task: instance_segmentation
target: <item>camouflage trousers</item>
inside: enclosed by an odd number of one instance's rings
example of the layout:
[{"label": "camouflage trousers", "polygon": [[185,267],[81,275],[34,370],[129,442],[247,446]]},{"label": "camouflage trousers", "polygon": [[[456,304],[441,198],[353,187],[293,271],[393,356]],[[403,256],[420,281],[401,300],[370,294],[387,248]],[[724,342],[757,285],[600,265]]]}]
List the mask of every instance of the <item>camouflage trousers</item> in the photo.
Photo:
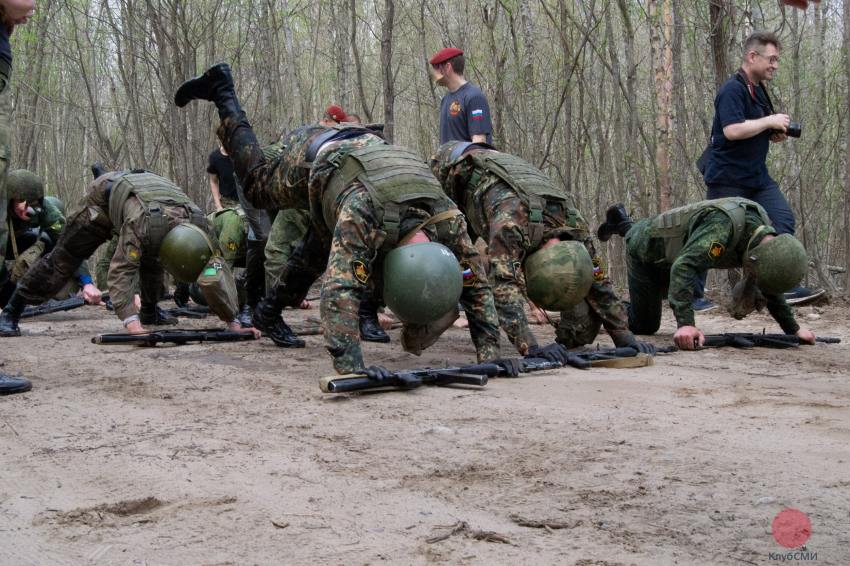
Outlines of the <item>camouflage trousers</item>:
[{"label": "camouflage trousers", "polygon": [[670,282],[670,266],[666,264],[656,264],[643,261],[642,257],[647,257],[650,244],[650,220],[645,219],[635,223],[626,235],[628,279],[630,302],[628,313],[630,330],[636,334],[651,335],[657,332],[660,327],[664,301],[668,293]]},{"label": "camouflage trousers", "polygon": [[[23,278],[38,261],[45,254],[46,243],[40,240],[25,250],[21,251],[15,260],[11,269],[11,281],[16,282]],[[80,287],[73,276],[65,284],[52,298],[63,299],[75,294]]]},{"label": "camouflage trousers", "polygon": [[272,289],[280,283],[283,272],[290,258],[306,234],[310,223],[310,216],[309,211],[296,209],[288,209],[279,211],[272,225],[265,247],[265,263],[266,289]]},{"label": "camouflage trousers", "polygon": [[245,114],[242,112],[237,115],[232,115],[224,117],[218,130],[217,135],[233,161],[234,169],[245,199],[256,209],[277,209],[298,208],[305,209],[309,207],[306,194],[298,195],[291,189],[292,185],[287,178],[289,168],[280,157],[268,161]]},{"label": "camouflage trousers", "polygon": [[[489,273],[493,283],[493,291],[501,325],[520,354],[527,354],[529,348],[538,344],[530,328],[524,308],[527,301],[522,264],[531,246],[527,233],[529,222],[529,210],[514,190],[500,183],[486,192],[481,202],[488,229]],[[562,211],[554,213],[550,211],[544,215],[547,233],[556,234],[561,232],[580,237],[594,261],[595,268],[594,281],[585,301],[562,313],[556,329],[556,341],[568,347],[574,347],[594,342],[602,325],[616,342],[627,340],[629,335],[625,306],[618,297],[588,234],[567,225],[566,216]]]},{"label": "camouflage trousers", "polygon": [[100,248],[100,255],[96,265],[96,278],[98,286],[100,289],[104,290],[108,288],[108,274],[109,266],[117,248],[118,242],[118,237],[116,234],[104,247]]},{"label": "camouflage trousers", "polygon": [[[341,374],[361,369],[364,365],[359,339],[358,313],[360,302],[367,297],[373,288],[380,289],[383,258],[381,251],[386,235],[381,228],[368,191],[357,182],[342,199],[337,208],[337,220],[333,232],[320,308],[326,346],[334,359],[334,367]],[[479,362],[499,357],[499,332],[491,289],[477,251],[469,238],[464,217],[460,215],[445,221],[445,225],[436,227],[437,240],[451,250],[459,260],[469,265],[474,274],[464,286],[460,301],[469,321],[469,328]]]}]

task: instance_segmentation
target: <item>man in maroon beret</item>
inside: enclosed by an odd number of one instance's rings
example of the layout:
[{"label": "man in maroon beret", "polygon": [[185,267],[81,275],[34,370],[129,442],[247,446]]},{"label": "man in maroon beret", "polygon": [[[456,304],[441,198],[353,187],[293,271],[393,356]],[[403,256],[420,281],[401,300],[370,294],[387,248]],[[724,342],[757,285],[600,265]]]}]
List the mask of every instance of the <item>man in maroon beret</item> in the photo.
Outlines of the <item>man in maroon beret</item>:
[{"label": "man in maroon beret", "polygon": [[323,117],[322,125],[333,125],[333,123],[348,122],[348,117],[344,110],[339,105],[329,105],[327,108]]},{"label": "man in maroon beret", "polygon": [[492,144],[492,127],[488,102],[482,91],[476,86],[466,81],[463,74],[465,65],[463,51],[450,46],[439,51],[429,60],[432,77],[437,84],[448,88],[448,94],[442,99],[440,111],[440,144],[455,140],[471,142]]}]

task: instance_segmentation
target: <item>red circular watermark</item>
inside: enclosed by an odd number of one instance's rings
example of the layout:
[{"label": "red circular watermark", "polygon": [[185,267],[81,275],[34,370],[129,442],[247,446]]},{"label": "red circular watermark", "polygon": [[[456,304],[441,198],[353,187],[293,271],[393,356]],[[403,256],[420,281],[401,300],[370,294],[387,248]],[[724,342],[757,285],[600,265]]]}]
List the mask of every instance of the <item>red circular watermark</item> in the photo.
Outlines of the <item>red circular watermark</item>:
[{"label": "red circular watermark", "polygon": [[812,533],[811,522],[807,515],[798,509],[790,508],[786,508],[778,513],[773,520],[772,525],[772,534],[777,543],[786,548],[795,548],[801,546],[807,542]]}]

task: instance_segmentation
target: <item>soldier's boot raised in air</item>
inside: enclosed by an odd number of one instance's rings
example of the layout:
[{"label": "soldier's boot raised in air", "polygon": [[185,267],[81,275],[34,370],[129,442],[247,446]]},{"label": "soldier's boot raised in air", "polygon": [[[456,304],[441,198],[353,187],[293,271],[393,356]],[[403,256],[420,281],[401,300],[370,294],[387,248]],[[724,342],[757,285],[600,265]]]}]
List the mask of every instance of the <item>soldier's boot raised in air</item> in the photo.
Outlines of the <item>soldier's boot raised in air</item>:
[{"label": "soldier's boot raised in air", "polygon": [[599,240],[604,242],[609,240],[612,236],[616,234],[624,237],[633,224],[633,222],[622,203],[617,203],[606,210],[606,221],[599,226],[597,230],[597,236]]},{"label": "soldier's boot raised in air", "polygon": [[21,377],[14,377],[1,372],[0,373],[0,395],[6,395],[25,392],[31,390],[31,384],[29,380]]},{"label": "soldier's boot raised in air", "polygon": [[181,84],[175,92],[174,101],[178,107],[183,107],[193,100],[205,100],[214,102],[222,118],[229,115],[235,115],[241,113],[241,108],[236,97],[231,70],[227,63],[219,63],[207,69],[204,73]]},{"label": "soldier's boot raised in air", "polygon": [[377,312],[377,306],[374,301],[370,299],[361,301],[358,314],[359,318],[359,328],[361,340],[371,342],[385,343],[390,342],[390,338],[380,325]]},{"label": "soldier's boot raised in air", "polygon": [[252,318],[253,326],[269,336],[277,346],[289,348],[302,348],[306,346],[304,340],[299,338],[285,322],[282,317],[282,311],[288,301],[283,286],[279,286],[267,295],[264,299],[260,301],[254,309]]},{"label": "soldier's boot raised in air", "polygon": [[142,325],[153,325],[157,326],[164,325],[175,325],[179,322],[177,317],[172,316],[168,314],[156,304],[145,304],[143,303],[139,313],[139,320]]},{"label": "soldier's boot raised in air", "polygon": [[13,293],[6,306],[0,314],[0,337],[13,337],[21,335],[19,325],[19,321],[26,305],[22,297],[16,293]]}]

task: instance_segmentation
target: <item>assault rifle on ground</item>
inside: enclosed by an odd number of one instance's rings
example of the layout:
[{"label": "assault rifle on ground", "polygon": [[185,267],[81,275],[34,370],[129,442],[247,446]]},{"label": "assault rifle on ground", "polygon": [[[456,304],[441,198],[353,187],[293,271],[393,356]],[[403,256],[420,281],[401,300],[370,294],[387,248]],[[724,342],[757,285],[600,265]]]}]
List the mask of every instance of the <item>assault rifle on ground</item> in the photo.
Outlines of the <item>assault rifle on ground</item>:
[{"label": "assault rifle on ground", "polygon": [[[705,335],[705,339],[703,348],[718,347],[752,348],[757,347],[775,348],[779,349],[796,347],[800,345],[801,341],[799,337],[795,335],[779,334],[768,334],[763,331],[762,333],[726,333],[714,335]],[[841,342],[841,338],[826,336],[817,336],[816,342],[832,344],[836,344]]]},{"label": "assault rifle on ground", "polygon": [[[328,393],[340,393],[376,389],[410,389],[423,385],[447,385],[458,384],[484,386],[489,378],[503,375],[503,371],[498,365],[489,363],[444,368],[428,368],[408,370],[398,370],[387,380],[374,380],[362,374],[351,374],[324,377],[320,381],[321,391]],[[592,367],[639,367],[651,364],[653,357],[629,347],[622,348],[602,349],[579,352],[571,352],[567,365],[582,369],[588,369]],[[521,374],[549,370],[564,367],[562,363],[540,358],[521,358]],[[662,353],[676,351],[675,347],[657,349]]]},{"label": "assault rifle on ground", "polygon": [[245,334],[227,330],[215,329],[171,329],[139,334],[118,333],[114,334],[101,334],[92,338],[92,343],[104,345],[113,344],[130,344],[153,345],[160,343],[171,343],[179,345],[195,342],[233,342],[255,340],[253,334]]},{"label": "assault rifle on ground", "polygon": [[163,313],[168,316],[179,317],[194,319],[205,319],[210,312],[208,306],[198,305],[188,305],[183,307],[177,307],[169,309],[163,309]]},{"label": "assault rifle on ground", "polygon": [[51,299],[41,305],[33,306],[27,306],[21,315],[21,318],[29,318],[57,312],[72,310],[84,306],[85,302],[83,298],[79,297],[71,297],[61,300]]}]

